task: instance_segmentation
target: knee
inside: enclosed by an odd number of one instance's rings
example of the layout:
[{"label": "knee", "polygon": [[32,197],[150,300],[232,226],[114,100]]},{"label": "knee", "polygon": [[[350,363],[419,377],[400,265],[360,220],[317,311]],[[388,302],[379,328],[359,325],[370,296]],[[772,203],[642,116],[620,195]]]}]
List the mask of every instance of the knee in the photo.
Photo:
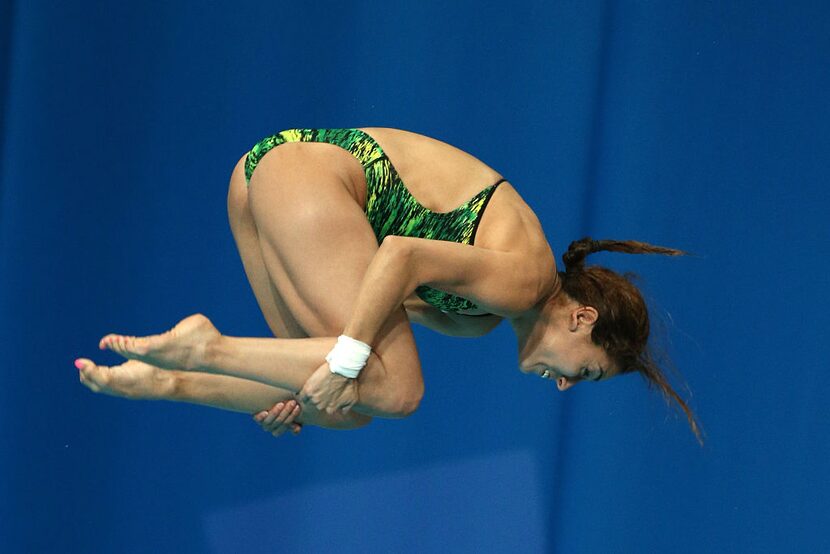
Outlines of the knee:
[{"label": "knee", "polygon": [[361,375],[361,400],[368,409],[375,415],[386,418],[403,418],[412,415],[418,408],[423,397],[425,389],[420,364],[417,360],[417,355],[395,356],[388,352],[382,360],[376,351],[371,353],[367,367],[364,371],[369,370],[365,376]]},{"label": "knee", "polygon": [[391,408],[391,417],[403,418],[411,415],[417,410],[424,395],[424,388],[423,381],[419,381],[411,385],[402,388],[394,397]]}]

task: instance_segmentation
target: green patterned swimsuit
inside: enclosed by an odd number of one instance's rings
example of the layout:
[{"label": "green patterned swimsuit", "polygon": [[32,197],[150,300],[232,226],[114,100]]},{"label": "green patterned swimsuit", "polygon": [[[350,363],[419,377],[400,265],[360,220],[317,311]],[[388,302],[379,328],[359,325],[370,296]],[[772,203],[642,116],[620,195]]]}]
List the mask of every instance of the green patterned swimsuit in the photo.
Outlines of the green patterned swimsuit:
[{"label": "green patterned swimsuit", "polygon": [[[248,183],[259,160],[274,147],[287,142],[324,142],[342,147],[358,159],[364,168],[367,186],[366,214],[379,244],[388,235],[410,236],[435,240],[442,240],[473,245],[481,216],[494,191],[505,178],[486,188],[458,208],[446,213],[433,212],[419,204],[405,186],[393,165],[376,141],[366,133],[357,129],[289,129],[267,137],[255,144],[246,157],[245,172]],[[442,291],[421,285],[415,291],[419,298],[446,313],[464,311],[478,308],[475,304],[467,299]]]}]

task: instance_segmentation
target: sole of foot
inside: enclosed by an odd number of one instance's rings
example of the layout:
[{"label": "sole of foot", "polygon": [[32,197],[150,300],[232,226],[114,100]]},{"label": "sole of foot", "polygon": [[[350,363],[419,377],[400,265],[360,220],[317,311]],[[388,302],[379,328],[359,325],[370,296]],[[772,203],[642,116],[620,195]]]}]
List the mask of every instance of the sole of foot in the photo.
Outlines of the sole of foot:
[{"label": "sole of foot", "polygon": [[99,341],[99,348],[110,350],[128,359],[141,361],[163,369],[178,369],[190,371],[198,370],[204,367],[207,348],[211,342],[222,336],[209,319],[202,314],[194,314],[183,319],[171,329],[161,334],[139,337],[116,334],[108,334]]}]

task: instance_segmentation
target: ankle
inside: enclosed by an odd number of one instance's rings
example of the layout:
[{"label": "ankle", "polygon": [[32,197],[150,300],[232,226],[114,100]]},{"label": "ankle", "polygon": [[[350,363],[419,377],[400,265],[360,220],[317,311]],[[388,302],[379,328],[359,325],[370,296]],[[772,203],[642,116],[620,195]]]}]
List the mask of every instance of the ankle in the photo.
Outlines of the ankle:
[{"label": "ankle", "polygon": [[220,334],[205,344],[203,357],[196,371],[211,373],[217,368],[221,366],[222,360],[227,348],[226,336]]},{"label": "ankle", "polygon": [[186,373],[174,370],[157,369],[152,377],[152,382],[151,393],[147,399],[152,400],[176,400],[182,384],[182,377]]}]

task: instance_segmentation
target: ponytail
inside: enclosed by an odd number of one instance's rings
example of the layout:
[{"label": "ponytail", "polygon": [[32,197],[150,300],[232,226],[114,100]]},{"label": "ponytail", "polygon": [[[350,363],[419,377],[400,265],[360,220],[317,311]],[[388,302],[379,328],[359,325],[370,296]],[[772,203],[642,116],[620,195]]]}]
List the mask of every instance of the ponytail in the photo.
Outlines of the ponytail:
[{"label": "ponytail", "polygon": [[686,255],[687,253],[683,251],[632,240],[625,241],[607,240],[593,240],[589,236],[571,243],[562,257],[567,273],[581,271],[584,267],[585,258],[590,254],[601,251],[611,251],[632,254],[660,254],[672,256]]}]

